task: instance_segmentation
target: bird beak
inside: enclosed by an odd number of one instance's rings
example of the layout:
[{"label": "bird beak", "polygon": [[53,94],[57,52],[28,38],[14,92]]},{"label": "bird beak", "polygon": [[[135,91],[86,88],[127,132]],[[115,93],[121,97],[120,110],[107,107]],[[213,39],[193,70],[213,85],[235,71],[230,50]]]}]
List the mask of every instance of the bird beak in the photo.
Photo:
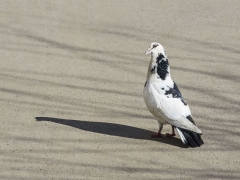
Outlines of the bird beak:
[{"label": "bird beak", "polygon": [[152,49],[150,47],[146,52],[145,54],[147,55],[150,54]]}]

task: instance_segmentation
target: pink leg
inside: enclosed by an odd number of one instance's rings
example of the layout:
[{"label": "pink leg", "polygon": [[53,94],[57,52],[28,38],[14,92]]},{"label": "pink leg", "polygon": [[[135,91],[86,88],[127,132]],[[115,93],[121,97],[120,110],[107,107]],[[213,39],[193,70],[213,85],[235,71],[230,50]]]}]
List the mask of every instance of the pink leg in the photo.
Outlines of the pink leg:
[{"label": "pink leg", "polygon": [[176,136],[174,129],[174,126],[172,126],[172,134],[166,133],[166,135],[167,137],[171,137]]},{"label": "pink leg", "polygon": [[163,137],[165,136],[162,134],[161,133],[163,126],[162,124],[159,124],[159,131],[157,133],[153,133],[151,136],[152,138]]}]

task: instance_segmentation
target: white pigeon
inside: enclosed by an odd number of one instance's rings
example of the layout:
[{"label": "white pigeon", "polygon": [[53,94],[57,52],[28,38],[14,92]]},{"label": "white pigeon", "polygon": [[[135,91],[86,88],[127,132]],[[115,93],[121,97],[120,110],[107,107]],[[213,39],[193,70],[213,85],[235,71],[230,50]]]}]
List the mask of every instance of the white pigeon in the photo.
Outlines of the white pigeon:
[{"label": "white pigeon", "polygon": [[192,118],[191,112],[186,102],[182,96],[175,82],[171,79],[170,72],[170,67],[168,61],[167,56],[164,49],[162,45],[156,42],[151,43],[150,47],[145,54],[151,54],[151,58],[148,69],[147,76],[147,80],[145,84],[143,94],[146,105],[148,109],[157,120],[159,124],[159,131],[151,136],[154,137],[163,137],[166,135],[162,135],[161,132],[163,125],[168,124],[172,125],[172,134],[165,134],[170,137],[175,136],[174,128],[176,128],[183,143],[188,147],[198,147],[205,143],[203,141],[201,138],[202,131],[196,126]]}]

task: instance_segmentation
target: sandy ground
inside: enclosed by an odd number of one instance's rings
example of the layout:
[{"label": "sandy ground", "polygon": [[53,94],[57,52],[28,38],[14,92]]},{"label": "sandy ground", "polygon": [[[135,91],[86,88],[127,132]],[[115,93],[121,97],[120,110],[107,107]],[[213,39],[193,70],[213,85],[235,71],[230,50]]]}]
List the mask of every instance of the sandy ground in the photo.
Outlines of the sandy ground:
[{"label": "sandy ground", "polygon": [[[240,62],[239,58],[240,48],[240,1],[134,1],[65,1],[61,0],[51,1],[8,1],[1,1],[0,10],[0,54],[1,62],[0,80],[1,135],[0,148],[0,179],[33,180],[67,179],[71,180],[84,179],[194,179],[240,179],[240,130],[239,128],[240,98],[239,92],[240,86]],[[153,41],[160,42],[166,49],[171,67],[171,74],[191,108],[195,120],[203,132],[204,145],[199,148],[184,148],[178,136],[174,138],[150,139],[151,133],[158,130],[157,122],[147,110],[142,97],[143,86],[146,79],[146,73],[150,57],[144,54],[149,45]],[[164,126],[164,132],[171,131],[170,125]]]}]

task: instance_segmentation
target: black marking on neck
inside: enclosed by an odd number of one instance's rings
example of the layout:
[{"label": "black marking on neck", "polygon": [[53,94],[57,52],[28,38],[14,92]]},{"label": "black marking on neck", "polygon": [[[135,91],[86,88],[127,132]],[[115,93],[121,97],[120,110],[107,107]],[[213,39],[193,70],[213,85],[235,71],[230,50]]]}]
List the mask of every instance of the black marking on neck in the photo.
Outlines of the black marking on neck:
[{"label": "black marking on neck", "polygon": [[170,95],[168,94],[172,95],[173,98],[179,98],[185,106],[187,106],[187,102],[185,100],[182,96],[182,95],[175,82],[174,81],[174,85],[173,88],[169,87],[169,91],[168,89],[165,93],[165,95]]},{"label": "black marking on neck", "polygon": [[168,59],[166,59],[166,57],[161,53],[160,52],[159,56],[158,56],[156,61],[157,65],[157,73],[163,81],[164,79],[165,81],[167,74],[169,74],[168,69],[169,66]]},{"label": "black marking on neck", "polygon": [[151,73],[154,74],[155,72],[156,66],[155,66],[151,69]]}]

